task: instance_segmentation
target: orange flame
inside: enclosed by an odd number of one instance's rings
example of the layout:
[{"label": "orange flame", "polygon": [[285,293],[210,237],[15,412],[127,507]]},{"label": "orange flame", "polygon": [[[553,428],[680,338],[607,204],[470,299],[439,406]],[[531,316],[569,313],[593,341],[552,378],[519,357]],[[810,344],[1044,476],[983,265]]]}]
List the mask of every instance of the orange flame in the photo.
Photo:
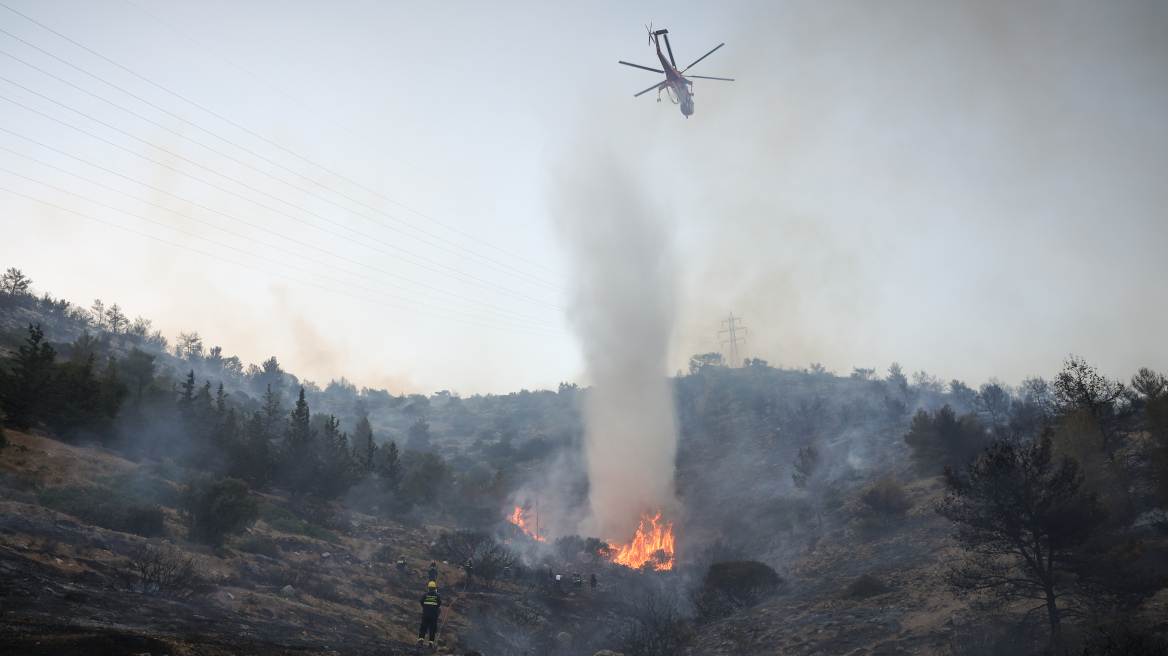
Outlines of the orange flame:
[{"label": "orange flame", "polygon": [[[672,533],[673,523],[658,522],[662,516],[660,509],[654,518],[644,514],[632,542],[626,546],[618,547],[612,561],[638,570],[651,561],[652,568],[656,570],[671,570],[674,563],[674,537]],[[649,531],[645,531],[646,520],[650,525]]]},{"label": "orange flame", "polygon": [[537,541],[546,542],[546,538],[540,537],[535,533],[535,529],[529,530],[526,522],[523,517],[524,512],[521,507],[516,506],[512,515],[508,516],[508,520],[516,526],[523,534],[528,535]]}]

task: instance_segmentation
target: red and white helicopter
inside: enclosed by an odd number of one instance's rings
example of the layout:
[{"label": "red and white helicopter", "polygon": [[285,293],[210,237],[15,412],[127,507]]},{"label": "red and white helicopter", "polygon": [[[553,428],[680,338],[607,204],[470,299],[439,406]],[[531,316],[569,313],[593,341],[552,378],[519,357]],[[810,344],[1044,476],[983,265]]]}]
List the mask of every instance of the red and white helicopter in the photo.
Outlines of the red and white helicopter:
[{"label": "red and white helicopter", "polygon": [[[694,75],[684,76],[685,72],[726,44],[720,44],[685,68],[679,71],[674,60],[668,37],[668,29],[653,31],[651,26],[646,26],[649,33],[650,44],[655,44],[658,56],[664,71],[623,61],[617,63],[666,75],[666,79],[633,96],[637,97],[655,89],[658,91],[658,102],[662,101],[660,95],[663,89],[674,104],[679,104],[681,111],[687,118],[694,113],[694,105],[691,78],[727,81],[733,81],[735,79]],[[667,60],[660,47],[660,39],[663,35],[669,55]]]}]

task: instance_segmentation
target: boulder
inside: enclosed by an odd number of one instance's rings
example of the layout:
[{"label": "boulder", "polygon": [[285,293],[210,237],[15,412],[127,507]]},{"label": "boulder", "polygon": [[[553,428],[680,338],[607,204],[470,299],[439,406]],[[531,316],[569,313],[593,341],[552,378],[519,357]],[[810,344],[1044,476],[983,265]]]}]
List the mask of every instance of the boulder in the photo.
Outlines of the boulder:
[{"label": "boulder", "polygon": [[566,649],[571,647],[572,636],[566,632],[561,632],[555,636],[555,641],[558,647]]},{"label": "boulder", "polygon": [[295,596],[296,592],[292,585],[287,585],[280,590],[279,594],[284,597],[289,598]]}]

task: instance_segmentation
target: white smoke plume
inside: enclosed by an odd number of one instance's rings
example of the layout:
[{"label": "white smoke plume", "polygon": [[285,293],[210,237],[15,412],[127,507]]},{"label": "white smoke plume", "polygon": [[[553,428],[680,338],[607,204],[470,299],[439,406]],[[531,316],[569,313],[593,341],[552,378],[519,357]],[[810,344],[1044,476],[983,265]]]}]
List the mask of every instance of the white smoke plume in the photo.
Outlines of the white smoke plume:
[{"label": "white smoke plume", "polygon": [[574,264],[577,288],[570,319],[580,338],[592,387],[587,397],[585,443],[590,495],[590,515],[578,527],[581,533],[623,542],[632,537],[642,513],[663,508],[668,512],[676,504],[673,485],[677,439],[676,418],[668,376],[667,351],[673,326],[677,279],[669,227],[661,212],[654,209],[638,191],[636,176],[607,149],[576,149],[576,163],[561,178],[556,199],[557,217]]}]

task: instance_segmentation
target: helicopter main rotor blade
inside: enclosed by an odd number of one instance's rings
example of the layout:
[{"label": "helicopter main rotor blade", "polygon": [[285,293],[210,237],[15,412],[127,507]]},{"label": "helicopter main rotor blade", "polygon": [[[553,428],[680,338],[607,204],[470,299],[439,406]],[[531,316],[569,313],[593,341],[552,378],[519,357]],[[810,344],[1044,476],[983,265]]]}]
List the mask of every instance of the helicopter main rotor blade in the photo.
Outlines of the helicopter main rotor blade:
[{"label": "helicopter main rotor blade", "polygon": [[707,57],[711,54],[725,45],[723,42],[697,60],[692,63],[688,66],[681,72],[683,73],[687,70],[695,65]]},{"label": "helicopter main rotor blade", "polygon": [[648,92],[658,88],[668,80],[658,83],[648,88],[641,92],[634,94],[634,97],[638,97]]},{"label": "helicopter main rotor blade", "polygon": [[664,74],[663,70],[656,69],[635,64],[623,61],[618,61],[619,64],[627,65],[628,66],[642,69],[657,73]]},{"label": "helicopter main rotor blade", "polygon": [[667,47],[667,50],[670,58],[670,62],[676,70],[676,65],[671,48],[668,37],[668,30],[662,30],[658,32],[663,35],[664,35]]},{"label": "helicopter main rotor blade", "polygon": [[694,75],[689,75],[688,78],[696,78],[713,80],[732,81],[736,80],[729,78],[711,77]]}]

